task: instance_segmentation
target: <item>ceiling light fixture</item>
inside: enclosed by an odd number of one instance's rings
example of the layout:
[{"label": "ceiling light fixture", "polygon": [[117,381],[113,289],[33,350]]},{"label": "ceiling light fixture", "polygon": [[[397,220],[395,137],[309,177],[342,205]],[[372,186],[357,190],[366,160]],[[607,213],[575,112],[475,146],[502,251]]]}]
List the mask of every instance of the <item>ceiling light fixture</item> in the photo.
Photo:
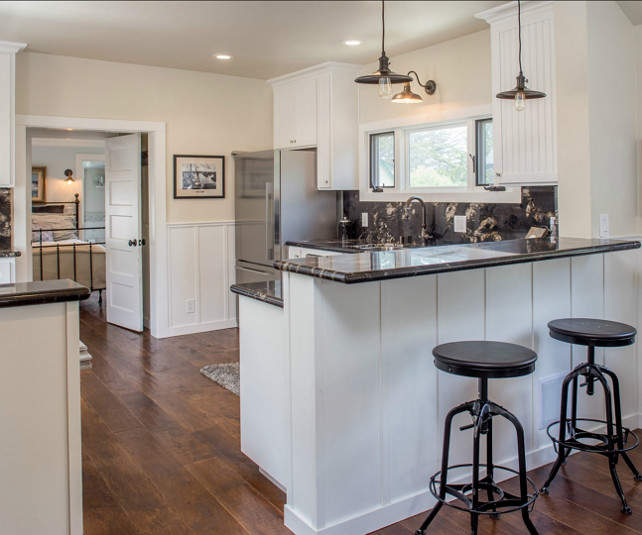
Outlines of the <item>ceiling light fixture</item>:
[{"label": "ceiling light fixture", "polygon": [[[404,103],[406,104],[419,103],[423,100],[421,96],[412,92],[410,82],[405,82],[404,87],[402,92],[395,95],[392,98],[391,102],[396,103]],[[414,74],[418,84],[423,87],[427,95],[433,95],[436,90],[436,82],[433,80],[428,80],[424,85],[420,81],[418,75],[415,71],[409,71],[408,75]]]},{"label": "ceiling light fixture", "polygon": [[233,57],[231,55],[223,54],[217,54],[216,57],[217,59],[222,60],[229,60]]},{"label": "ceiling light fixture", "polygon": [[521,28],[521,1],[517,0],[518,14],[518,32],[519,54],[519,74],[517,77],[517,86],[511,90],[498,93],[495,98],[503,99],[514,100],[513,108],[517,111],[522,111],[524,108],[524,101],[528,99],[536,99],[545,97],[547,93],[529,89],[525,85],[528,81],[524,76],[522,70],[522,62],[521,53],[522,49]]},{"label": "ceiling light fixture", "polygon": [[75,182],[75,179],[73,177],[73,171],[70,169],[66,169],[64,172],[65,176],[67,177],[65,180],[66,183],[70,185],[74,182]]},{"label": "ceiling light fixture", "polygon": [[348,40],[344,41],[344,44],[348,46],[359,46],[361,43],[361,41],[357,40]]},{"label": "ceiling light fixture", "polygon": [[355,83],[372,84],[378,84],[378,96],[386,100],[392,98],[392,91],[391,84],[398,83],[403,83],[412,81],[411,76],[398,74],[390,70],[389,65],[390,61],[385,52],[385,16],[384,0],[382,0],[382,48],[381,55],[379,59],[379,69],[371,74],[361,76],[355,79]]}]

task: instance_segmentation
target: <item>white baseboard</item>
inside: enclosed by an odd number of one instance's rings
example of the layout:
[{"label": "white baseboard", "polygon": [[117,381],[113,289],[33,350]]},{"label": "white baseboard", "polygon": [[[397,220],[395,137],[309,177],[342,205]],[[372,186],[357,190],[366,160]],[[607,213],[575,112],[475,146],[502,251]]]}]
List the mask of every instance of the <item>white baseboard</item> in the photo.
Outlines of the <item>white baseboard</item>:
[{"label": "white baseboard", "polygon": [[345,520],[340,523],[318,529],[310,525],[307,519],[300,517],[287,503],[284,508],[284,525],[298,535],[353,535],[357,533],[369,533],[420,513],[433,507],[436,501],[427,488],[426,490],[401,500]]},{"label": "white baseboard", "polygon": [[228,320],[221,320],[210,322],[195,324],[180,325],[174,326],[170,326],[166,335],[167,337],[184,335],[233,328],[238,326],[236,319],[230,319]]}]

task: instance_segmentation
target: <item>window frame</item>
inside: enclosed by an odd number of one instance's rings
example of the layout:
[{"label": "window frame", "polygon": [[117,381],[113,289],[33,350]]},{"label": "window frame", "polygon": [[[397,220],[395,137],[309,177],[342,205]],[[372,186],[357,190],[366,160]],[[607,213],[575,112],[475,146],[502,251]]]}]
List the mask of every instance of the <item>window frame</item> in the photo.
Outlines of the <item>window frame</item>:
[{"label": "window frame", "polygon": [[492,124],[492,116],[487,118],[479,118],[475,120],[475,148],[474,173],[475,185],[478,187],[483,187],[494,183],[494,175],[490,177],[487,177],[488,181],[483,183],[480,182],[480,171],[482,168],[482,163],[479,156],[483,151],[482,146],[485,136],[480,135],[483,129],[483,125],[491,121]]},{"label": "window frame", "polygon": [[[438,202],[480,202],[511,203],[520,202],[521,189],[517,187],[506,187],[506,191],[498,192],[487,192],[482,185],[477,186],[472,158],[467,157],[467,187],[409,187],[408,182],[407,146],[406,133],[410,131],[442,127],[454,124],[466,124],[468,128],[467,143],[468,155],[476,153],[476,143],[475,120],[492,118],[492,105],[484,105],[469,108],[436,111],[426,115],[412,115],[387,120],[361,124],[359,130],[359,185],[360,199],[364,201],[381,201],[385,202],[404,201],[411,195],[419,195],[427,201]],[[371,183],[371,173],[370,136],[393,131],[395,140],[395,186],[383,188],[384,192],[374,192]]]},{"label": "window frame", "polygon": [[[396,147],[396,133],[393,129],[388,131],[378,132],[369,134],[369,183],[371,188],[380,187],[384,189],[394,189],[394,186],[390,186],[382,185],[378,182],[380,177],[379,168],[377,165],[376,178],[374,175],[373,170],[375,164],[376,156],[374,152],[374,147],[376,139],[381,136],[392,134],[393,138],[393,147]],[[394,183],[397,184],[396,154],[393,158],[393,175]],[[378,181],[375,182],[375,177]]]}]

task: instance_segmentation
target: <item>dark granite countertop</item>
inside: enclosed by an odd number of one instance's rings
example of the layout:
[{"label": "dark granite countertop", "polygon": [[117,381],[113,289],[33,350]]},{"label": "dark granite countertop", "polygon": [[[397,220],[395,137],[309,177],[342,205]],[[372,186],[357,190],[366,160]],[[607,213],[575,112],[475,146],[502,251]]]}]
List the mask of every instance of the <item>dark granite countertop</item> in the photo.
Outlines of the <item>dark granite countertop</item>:
[{"label": "dark granite countertop", "polygon": [[562,238],[555,240],[548,238],[525,239],[469,244],[380,250],[350,254],[276,261],[274,265],[277,269],[345,283],[354,283],[431,274],[512,264],[575,256],[610,252],[640,248],[640,242],[633,240],[608,240],[569,238]]},{"label": "dark granite countertop", "polygon": [[90,293],[88,288],[69,279],[41,281],[0,285],[0,307],[6,307],[45,304],[52,303],[83,300],[88,298]]},{"label": "dark granite countertop", "polygon": [[21,256],[21,252],[19,251],[12,250],[8,249],[0,249],[0,258],[12,258]]},{"label": "dark granite countertop", "polygon": [[230,290],[234,293],[262,301],[283,308],[283,300],[280,280],[273,280],[271,281],[267,281],[239,284],[235,284],[230,287]]}]

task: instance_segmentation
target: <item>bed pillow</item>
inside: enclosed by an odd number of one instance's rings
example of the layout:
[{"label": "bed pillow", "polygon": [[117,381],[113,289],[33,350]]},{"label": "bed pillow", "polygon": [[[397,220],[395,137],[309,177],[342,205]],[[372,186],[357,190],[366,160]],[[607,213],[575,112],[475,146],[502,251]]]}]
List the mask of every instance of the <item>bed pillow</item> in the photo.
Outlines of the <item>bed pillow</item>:
[{"label": "bed pillow", "polygon": [[53,240],[57,241],[77,238],[76,221],[74,215],[42,213],[44,214],[32,214],[32,229],[37,230],[41,229],[45,230],[60,229],[58,230],[53,230]]}]

